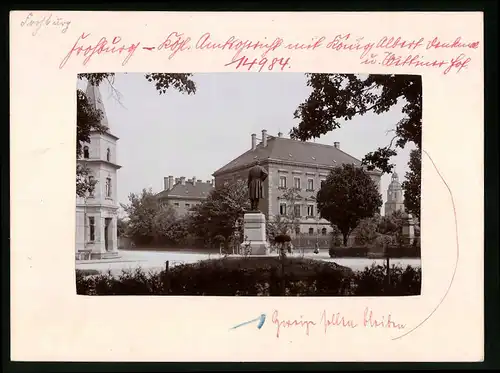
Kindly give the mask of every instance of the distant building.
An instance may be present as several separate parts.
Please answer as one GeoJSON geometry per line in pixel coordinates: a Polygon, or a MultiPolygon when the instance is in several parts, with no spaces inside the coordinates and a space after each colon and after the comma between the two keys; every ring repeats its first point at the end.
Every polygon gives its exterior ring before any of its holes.
{"type": "Polygon", "coordinates": [[[164,177],[164,190],[156,195],[157,198],[160,205],[167,203],[170,203],[174,208],[179,216],[183,216],[188,213],[189,209],[205,200],[214,188],[213,182],[210,179],[204,182],[194,177],[188,180],[184,177],[179,177],[174,180],[174,176],[164,177]]]}
{"type": "Polygon", "coordinates": [[[391,214],[396,211],[405,211],[403,195],[403,190],[397,173],[395,171],[392,175],[391,182],[388,187],[387,192],[387,200],[385,204],[385,216],[389,216],[391,214]]]}
{"type": "MultiPolygon", "coordinates": [[[[280,133],[276,136],[269,136],[266,130],[262,130],[262,139],[258,145],[256,134],[251,134],[251,148],[230,162],[213,173],[216,188],[228,182],[247,179],[249,168],[253,166],[258,159],[269,175],[264,184],[264,198],[260,202],[259,208],[270,219],[278,215],[287,215],[287,209],[291,206],[282,195],[288,188],[293,187],[298,191],[300,196],[293,206],[295,216],[299,217],[299,228],[295,233],[321,234],[325,235],[332,230],[329,222],[324,219],[320,219],[317,209],[315,197],[320,187],[333,167],[348,163],[361,166],[361,161],[353,157],[340,149],[340,144],[336,141],[333,146],[310,142],[299,141],[286,138],[280,133]]],[[[380,192],[380,184],[381,172],[376,171],[367,171],[374,181],[380,192]]]]}
{"type": "Polygon", "coordinates": [[[117,170],[122,167],[117,164],[116,145],[118,138],[112,134],[106,115],[99,88],[89,83],[86,92],[87,99],[94,108],[102,112],[101,124],[108,126],[108,131],[104,133],[92,132],[90,136],[90,142],[82,144],[83,149],[81,158],[77,159],[77,164],[89,168],[90,172],[88,178],[96,182],[93,193],[76,198],[76,252],[90,252],[90,258],[109,258],[118,256],[117,233],[117,213],[119,208],[117,198],[117,170]]]}

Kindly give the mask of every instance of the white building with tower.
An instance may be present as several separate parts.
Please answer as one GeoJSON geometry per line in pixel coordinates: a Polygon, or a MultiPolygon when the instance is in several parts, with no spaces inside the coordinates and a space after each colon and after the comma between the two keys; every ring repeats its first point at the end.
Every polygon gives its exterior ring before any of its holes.
{"type": "Polygon", "coordinates": [[[102,112],[101,124],[108,127],[107,133],[92,132],[90,136],[90,142],[82,144],[83,152],[77,163],[90,169],[89,179],[96,181],[94,191],[84,197],[77,197],[76,202],[76,255],[78,259],[82,254],[89,258],[96,259],[118,257],[117,226],[118,209],[117,192],[117,171],[122,167],[117,162],[116,152],[118,137],[112,134],[107,118],[99,88],[89,83],[86,90],[86,94],[89,101],[96,109],[102,112]]]}

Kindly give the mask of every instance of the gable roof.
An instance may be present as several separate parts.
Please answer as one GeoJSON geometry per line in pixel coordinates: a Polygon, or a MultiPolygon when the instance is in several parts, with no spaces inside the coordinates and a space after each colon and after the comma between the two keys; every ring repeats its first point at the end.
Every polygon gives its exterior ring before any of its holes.
{"type": "Polygon", "coordinates": [[[202,199],[207,198],[209,194],[214,188],[212,184],[205,182],[197,182],[193,185],[193,181],[187,180],[184,185],[180,182],[175,184],[170,190],[164,190],[156,195],[157,198],[190,199],[202,199]]]}
{"type": "Polygon", "coordinates": [[[334,146],[302,141],[279,137],[269,136],[267,142],[266,148],[261,143],[257,145],[256,149],[247,151],[213,173],[213,176],[221,174],[250,165],[257,160],[268,160],[287,161],[327,167],[349,163],[350,164],[361,165],[361,161],[337,148],[334,146]]]}

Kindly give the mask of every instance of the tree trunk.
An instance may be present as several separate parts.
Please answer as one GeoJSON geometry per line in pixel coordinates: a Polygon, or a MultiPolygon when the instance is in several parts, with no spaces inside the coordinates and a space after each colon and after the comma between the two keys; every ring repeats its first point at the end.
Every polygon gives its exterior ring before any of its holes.
{"type": "Polygon", "coordinates": [[[343,243],[344,247],[347,247],[349,235],[348,233],[344,233],[342,234],[343,236],[343,243]]]}

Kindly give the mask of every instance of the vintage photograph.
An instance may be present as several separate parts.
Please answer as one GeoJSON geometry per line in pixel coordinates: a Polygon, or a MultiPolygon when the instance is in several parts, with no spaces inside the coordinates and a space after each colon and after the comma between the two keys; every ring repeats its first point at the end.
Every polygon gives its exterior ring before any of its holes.
{"type": "Polygon", "coordinates": [[[422,131],[422,80],[420,75],[388,75],[321,73],[89,73],[77,75],[76,162],[76,230],[75,237],[76,293],[83,295],[290,296],[420,296],[422,275],[420,243],[421,159],[422,131]]]}

